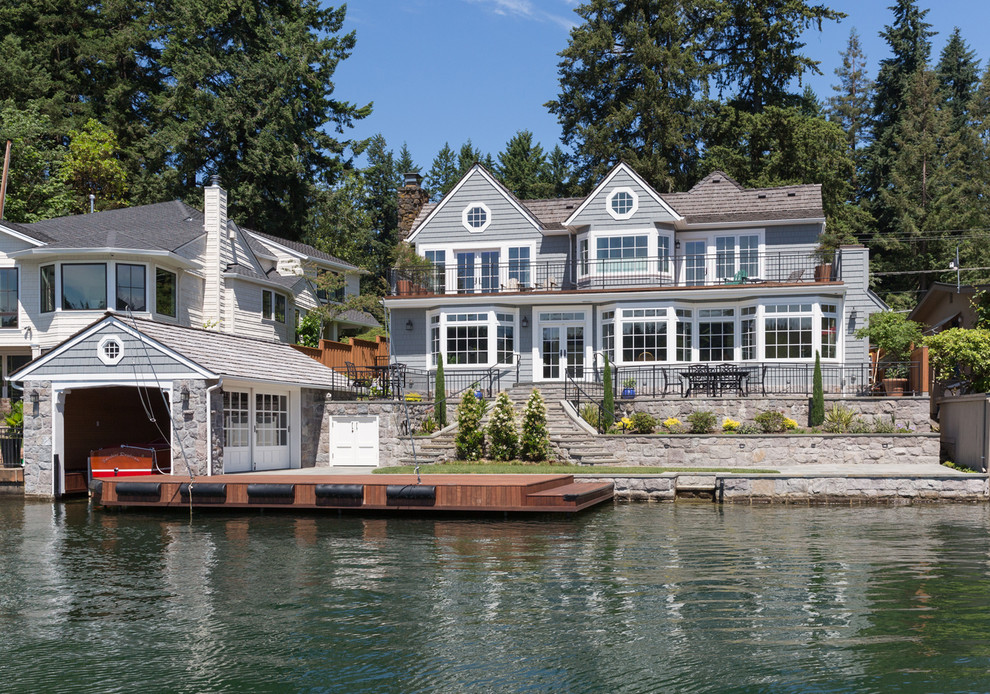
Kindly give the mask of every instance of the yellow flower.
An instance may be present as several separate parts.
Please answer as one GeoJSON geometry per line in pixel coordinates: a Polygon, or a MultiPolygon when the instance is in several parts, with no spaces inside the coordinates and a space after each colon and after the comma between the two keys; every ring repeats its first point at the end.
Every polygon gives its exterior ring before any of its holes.
{"type": "Polygon", "coordinates": [[[620,424],[623,429],[629,429],[632,425],[632,421],[629,417],[624,417],[620,419],[620,424]]]}
{"type": "Polygon", "coordinates": [[[798,423],[794,420],[790,418],[786,417],[784,419],[784,423],[787,430],[792,430],[797,429],[798,423]]]}
{"type": "Polygon", "coordinates": [[[681,425],[681,423],[678,419],[674,417],[670,417],[663,422],[663,426],[668,429],[672,429],[681,425]]]}
{"type": "Polygon", "coordinates": [[[722,425],[723,431],[729,432],[736,431],[740,427],[741,423],[730,418],[726,417],[723,421],[722,425]]]}

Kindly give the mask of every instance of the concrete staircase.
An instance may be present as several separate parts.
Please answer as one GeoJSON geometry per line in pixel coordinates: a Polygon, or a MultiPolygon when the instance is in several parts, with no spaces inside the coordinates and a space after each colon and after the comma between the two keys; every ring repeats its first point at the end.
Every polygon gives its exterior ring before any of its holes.
{"type": "MultiPolygon", "coordinates": [[[[579,465],[621,465],[622,461],[616,458],[599,439],[574,422],[561,405],[565,389],[563,384],[519,384],[509,387],[506,391],[513,405],[517,418],[520,422],[526,404],[534,388],[538,389],[546,402],[548,428],[552,444],[560,459],[579,465]]],[[[415,463],[424,464],[456,459],[455,440],[457,429],[456,425],[432,437],[419,437],[415,438],[416,454],[415,463]]],[[[401,464],[414,464],[413,456],[407,456],[400,460],[401,464]]],[[[491,411],[491,406],[481,422],[487,427],[491,411]]],[[[448,410],[448,416],[452,421],[456,416],[456,408],[448,410]]]]}

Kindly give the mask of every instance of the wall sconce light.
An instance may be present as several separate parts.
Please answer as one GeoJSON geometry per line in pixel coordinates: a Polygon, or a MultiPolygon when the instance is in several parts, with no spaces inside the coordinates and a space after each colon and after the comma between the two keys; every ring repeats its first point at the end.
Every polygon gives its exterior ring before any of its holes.
{"type": "Polygon", "coordinates": [[[180,386],[180,395],[181,405],[183,410],[189,410],[190,396],[189,388],[185,385],[180,386]]]}
{"type": "Polygon", "coordinates": [[[676,240],[675,243],[675,250],[680,250],[681,246],[681,242],[680,240],[676,240]]]}
{"type": "Polygon", "coordinates": [[[528,317],[524,316],[523,316],[521,320],[521,327],[525,329],[529,327],[529,322],[528,317]]]}
{"type": "Polygon", "coordinates": [[[39,414],[39,395],[37,391],[32,391],[30,398],[32,407],[32,414],[36,415],[39,414]]]}
{"type": "Polygon", "coordinates": [[[407,321],[405,325],[405,330],[408,331],[412,331],[413,329],[413,323],[411,319],[407,321]]]}

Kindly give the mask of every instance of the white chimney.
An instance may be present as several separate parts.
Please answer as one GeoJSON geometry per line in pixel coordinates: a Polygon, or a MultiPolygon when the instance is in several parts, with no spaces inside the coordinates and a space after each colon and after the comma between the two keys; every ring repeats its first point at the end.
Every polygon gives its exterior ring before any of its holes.
{"type": "Polygon", "coordinates": [[[212,175],[211,184],[204,189],[204,229],[206,233],[204,304],[204,317],[222,331],[223,305],[222,274],[229,260],[224,260],[230,255],[227,237],[227,193],[220,185],[219,175],[212,175]]]}

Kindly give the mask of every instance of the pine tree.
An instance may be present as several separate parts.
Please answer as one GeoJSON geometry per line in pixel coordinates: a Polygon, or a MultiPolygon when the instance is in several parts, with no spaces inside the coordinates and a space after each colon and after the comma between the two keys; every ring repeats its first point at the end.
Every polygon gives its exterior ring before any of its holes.
{"type": "Polygon", "coordinates": [[[12,140],[11,160],[3,219],[15,222],[29,223],[70,213],[72,194],[65,182],[58,174],[65,154],[60,135],[47,115],[40,113],[37,104],[24,108],[10,106],[0,110],[0,143],[12,140]]]}
{"type": "Polygon", "coordinates": [[[476,149],[469,138],[461,147],[458,153],[458,159],[457,168],[458,172],[457,177],[459,178],[465,174],[475,163],[482,162],[484,157],[480,150],[476,149]]]}
{"type": "Polygon", "coordinates": [[[975,54],[961,37],[960,30],[956,26],[941,54],[936,70],[940,87],[940,93],[951,114],[953,128],[963,127],[966,123],[970,104],[980,80],[979,69],[979,62],[975,54]]]}
{"type": "Polygon", "coordinates": [[[813,374],[813,394],[809,420],[811,426],[815,427],[823,424],[825,415],[823,383],[820,359],[820,352],[816,350],[814,371],[813,374]]]}
{"type": "Polygon", "coordinates": [[[548,157],[546,166],[544,170],[544,180],[547,187],[550,191],[549,197],[558,198],[575,196],[579,193],[573,181],[568,157],[559,145],[555,145],[548,157]]]}
{"type": "Polygon", "coordinates": [[[438,201],[452,189],[459,177],[456,155],[446,142],[434,159],[425,181],[426,186],[431,192],[431,201],[438,201]]]}
{"type": "Polygon", "coordinates": [[[406,173],[419,173],[420,167],[414,163],[412,156],[408,148],[407,143],[403,142],[396,164],[396,170],[398,179],[396,182],[397,187],[401,187],[403,183],[402,176],[406,173]]]}
{"type": "Polygon", "coordinates": [[[385,139],[380,133],[370,138],[366,152],[369,164],[362,172],[367,192],[361,203],[368,214],[374,236],[374,243],[371,254],[373,264],[366,269],[371,269],[376,277],[384,279],[391,265],[391,260],[395,246],[398,242],[397,179],[398,175],[393,154],[387,147],[385,139]]]}
{"type": "Polygon", "coordinates": [[[481,425],[481,420],[484,413],[484,401],[476,398],[472,390],[468,389],[465,393],[457,409],[457,415],[458,431],[455,438],[456,453],[459,460],[479,460],[484,456],[485,432],[481,425]]]}
{"type": "Polygon", "coordinates": [[[495,403],[487,430],[488,450],[488,457],[493,460],[502,461],[514,460],[518,454],[519,437],[511,401],[506,393],[502,392],[498,396],[495,403]]]}
{"type": "Polygon", "coordinates": [[[435,376],[434,395],[434,416],[438,425],[441,429],[447,426],[447,416],[445,379],[442,353],[437,353],[437,367],[435,376]]]}
{"type": "Polygon", "coordinates": [[[547,426],[547,412],[544,400],[538,390],[534,390],[525,407],[522,424],[522,434],[520,444],[520,457],[526,460],[540,462],[550,459],[551,455],[551,447],[549,433],[547,426]]]}
{"type": "Polygon", "coordinates": [[[862,50],[859,35],[854,28],[850,33],[847,48],[841,53],[842,65],[834,71],[840,83],[831,87],[836,94],[829,99],[829,119],[839,124],[846,133],[850,154],[857,163],[857,177],[864,164],[863,157],[863,149],[870,139],[871,112],[873,89],[873,82],[866,72],[867,58],[862,50]]]}
{"type": "Polygon", "coordinates": [[[532,133],[527,130],[520,130],[510,139],[505,148],[498,156],[498,164],[496,168],[496,175],[502,183],[520,199],[548,198],[552,196],[553,190],[547,179],[547,163],[542,147],[532,141],[532,133]]]}
{"type": "Polygon", "coordinates": [[[696,181],[701,107],[699,96],[705,92],[708,71],[703,54],[705,38],[693,22],[696,3],[685,0],[642,0],[617,4],[611,0],[590,0],[575,10],[583,22],[571,31],[569,45],[559,53],[559,95],[545,105],[561,124],[564,144],[573,149],[577,176],[585,186],[598,182],[619,160],[623,159],[662,193],[685,188],[696,181]]]}

